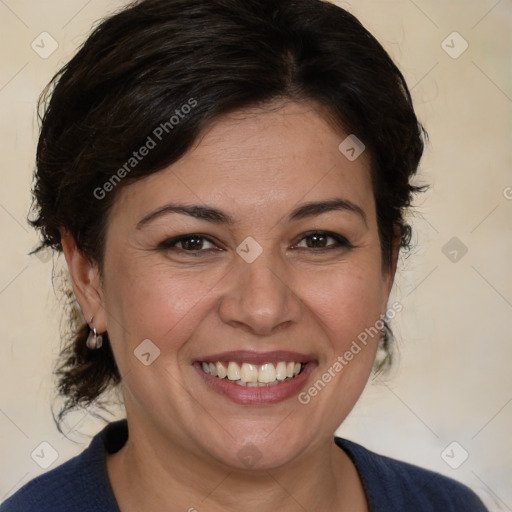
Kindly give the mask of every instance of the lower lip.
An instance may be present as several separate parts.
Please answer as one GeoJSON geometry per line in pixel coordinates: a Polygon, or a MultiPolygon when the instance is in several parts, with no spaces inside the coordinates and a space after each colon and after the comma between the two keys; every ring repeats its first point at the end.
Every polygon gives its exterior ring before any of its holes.
{"type": "Polygon", "coordinates": [[[225,396],[236,403],[244,405],[260,405],[278,403],[298,394],[310,374],[316,366],[316,363],[311,361],[306,364],[302,373],[292,379],[280,383],[276,385],[261,387],[253,387],[241,386],[225,378],[221,379],[206,373],[202,369],[199,363],[193,363],[196,370],[209,387],[220,394],[225,396]]]}

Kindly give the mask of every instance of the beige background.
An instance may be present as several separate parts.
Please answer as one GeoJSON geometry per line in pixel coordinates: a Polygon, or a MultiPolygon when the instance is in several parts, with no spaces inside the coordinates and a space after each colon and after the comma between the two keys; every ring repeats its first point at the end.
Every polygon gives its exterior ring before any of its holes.
{"type": "MultiPolygon", "coordinates": [[[[512,510],[512,371],[512,342],[510,332],[512,305],[512,262],[511,83],[511,38],[512,4],[509,0],[449,1],[431,0],[356,0],[338,3],[355,13],[385,46],[402,69],[410,85],[418,114],[429,131],[431,141],[421,167],[420,181],[432,184],[432,189],[418,200],[411,219],[415,228],[415,250],[403,261],[393,297],[405,307],[394,324],[399,343],[400,359],[385,381],[372,382],[339,433],[376,451],[438,471],[466,483],[480,495],[491,511],[512,510]],[[453,263],[446,255],[454,247],[443,248],[455,236],[468,250],[453,263]],[[440,455],[453,440],[458,443],[447,459],[453,466],[466,451],[470,457],[457,469],[452,469],[440,455]],[[452,57],[464,47],[464,40],[470,45],[457,59],[452,57]]],[[[82,450],[102,423],[81,411],[68,419],[69,440],[56,431],[50,409],[53,394],[52,369],[59,346],[60,309],[51,284],[52,260],[27,254],[37,241],[26,222],[37,132],[35,105],[39,92],[87,35],[95,20],[124,4],[120,1],[88,0],[0,0],[0,153],[1,157],[0,218],[2,264],[0,271],[0,432],[0,502],[42,470],[30,456],[42,441],[50,444],[59,456],[50,469],[82,450]],[[45,30],[59,43],[56,51],[45,60],[30,47],[45,30]]]]}

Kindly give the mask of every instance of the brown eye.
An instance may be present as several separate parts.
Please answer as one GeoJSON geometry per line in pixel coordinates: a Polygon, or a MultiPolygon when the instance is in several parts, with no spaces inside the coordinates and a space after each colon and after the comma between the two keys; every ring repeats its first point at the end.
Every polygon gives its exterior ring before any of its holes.
{"type": "Polygon", "coordinates": [[[159,248],[166,250],[176,250],[186,252],[200,252],[210,250],[216,248],[215,244],[206,237],[198,234],[190,234],[166,240],[159,245],[159,248]]]}
{"type": "Polygon", "coordinates": [[[322,234],[315,234],[307,237],[305,237],[307,247],[312,248],[324,248],[326,245],[330,237],[327,236],[322,234]]]}
{"type": "Polygon", "coordinates": [[[192,236],[192,237],[181,239],[177,244],[181,244],[181,248],[185,250],[201,250],[203,247],[204,241],[205,240],[201,237],[192,236]]]}
{"type": "Polygon", "coordinates": [[[338,234],[327,232],[313,232],[305,234],[296,246],[297,248],[318,249],[333,249],[342,247],[351,248],[352,246],[345,238],[338,234]]]}

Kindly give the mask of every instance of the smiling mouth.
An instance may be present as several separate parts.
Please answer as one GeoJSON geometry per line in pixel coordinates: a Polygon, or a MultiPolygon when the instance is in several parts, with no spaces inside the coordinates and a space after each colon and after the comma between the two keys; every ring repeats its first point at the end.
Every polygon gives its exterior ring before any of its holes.
{"type": "Polygon", "coordinates": [[[240,364],[234,361],[223,362],[222,360],[215,362],[201,362],[200,366],[203,372],[207,374],[222,380],[227,380],[244,387],[265,387],[274,386],[294,379],[304,371],[306,364],[304,363],[292,361],[280,361],[276,363],[271,363],[255,364],[244,362],[240,364]]]}

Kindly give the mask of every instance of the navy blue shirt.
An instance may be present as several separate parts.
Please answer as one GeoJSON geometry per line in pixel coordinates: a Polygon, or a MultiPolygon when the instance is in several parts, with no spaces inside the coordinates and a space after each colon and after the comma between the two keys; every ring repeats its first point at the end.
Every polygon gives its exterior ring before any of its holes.
{"type": "MultiPolygon", "coordinates": [[[[123,420],[108,425],[104,430],[94,437],[89,447],[80,454],[58,467],[32,480],[1,505],[0,512],[119,512],[106,472],[106,455],[120,450],[128,438],[127,422],[123,420]]],[[[374,453],[355,443],[335,437],[336,444],[347,453],[355,465],[363,484],[371,512],[488,512],[476,494],[461,483],[436,473],[374,453]]]]}

